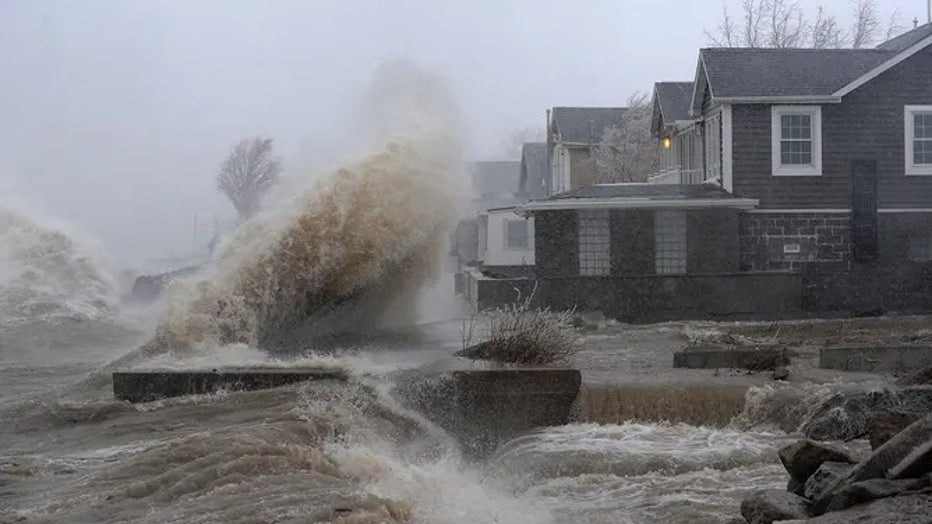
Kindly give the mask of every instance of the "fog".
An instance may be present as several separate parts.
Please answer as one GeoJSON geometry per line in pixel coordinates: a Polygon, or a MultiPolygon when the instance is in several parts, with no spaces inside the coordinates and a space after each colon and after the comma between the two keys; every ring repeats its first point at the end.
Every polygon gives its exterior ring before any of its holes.
{"type": "MultiPolygon", "coordinates": [[[[0,197],[21,201],[102,240],[118,266],[138,265],[154,257],[186,254],[205,242],[214,221],[234,217],[233,209],[213,187],[218,164],[237,140],[259,134],[272,137],[288,171],[320,170],[353,145],[357,104],[372,72],[383,61],[403,56],[434,68],[449,81],[470,129],[469,157],[494,159],[502,154],[502,143],[513,130],[544,125],[544,109],[559,105],[622,105],[631,93],[649,90],[657,80],[689,80],[694,71],[697,49],[709,43],[703,29],[712,29],[721,17],[721,3],[689,0],[556,2],[527,0],[438,2],[429,0],[332,2],[289,0],[262,1],[164,1],[134,2],[114,1],[5,1],[0,4],[0,197]]],[[[877,5],[884,14],[898,9],[904,25],[926,14],[924,1],[882,0],[877,5]]],[[[850,9],[848,0],[822,1],[829,10],[843,15],[850,9]]]]}

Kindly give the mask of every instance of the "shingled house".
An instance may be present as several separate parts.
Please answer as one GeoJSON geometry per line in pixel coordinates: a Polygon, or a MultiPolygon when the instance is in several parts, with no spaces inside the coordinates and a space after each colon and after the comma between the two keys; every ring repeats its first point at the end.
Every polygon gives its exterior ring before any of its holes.
{"type": "Polygon", "coordinates": [[[585,117],[568,120],[555,109],[551,119],[551,167],[554,195],[516,207],[519,212],[535,218],[536,282],[540,302],[555,307],[585,307],[628,319],[819,314],[828,310],[846,312],[925,310],[932,308],[932,84],[932,25],[923,26],[871,49],[756,49],[716,48],[700,50],[693,82],[661,82],[654,87],[652,129],[657,137],[662,170],[650,179],[654,184],[593,184],[562,155],[576,147],[585,151],[599,134],[584,125],[585,117]]]}
{"type": "Polygon", "coordinates": [[[547,142],[550,161],[550,192],[557,193],[577,189],[597,182],[594,155],[606,129],[621,125],[626,108],[620,107],[555,107],[549,112],[547,142]]]}

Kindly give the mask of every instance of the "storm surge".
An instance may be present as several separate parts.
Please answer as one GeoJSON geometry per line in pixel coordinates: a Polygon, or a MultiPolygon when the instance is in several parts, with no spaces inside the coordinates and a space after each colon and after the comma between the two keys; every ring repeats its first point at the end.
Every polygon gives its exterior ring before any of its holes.
{"type": "Polygon", "coordinates": [[[0,350],[28,352],[40,347],[68,347],[80,344],[89,336],[94,341],[107,335],[118,323],[116,310],[118,301],[116,281],[87,242],[83,242],[71,232],[21,205],[0,201],[0,350]]]}
{"type": "Polygon", "coordinates": [[[437,272],[440,254],[457,213],[458,177],[462,164],[456,132],[456,110],[442,82],[431,72],[408,63],[394,63],[378,69],[364,105],[368,118],[367,142],[376,144],[371,151],[298,191],[296,197],[274,201],[262,213],[247,223],[226,243],[216,263],[200,281],[181,283],[169,290],[169,309],[149,346],[164,349],[183,349],[239,343],[266,349],[302,349],[309,339],[339,333],[364,331],[411,319],[415,291],[437,272]]]}

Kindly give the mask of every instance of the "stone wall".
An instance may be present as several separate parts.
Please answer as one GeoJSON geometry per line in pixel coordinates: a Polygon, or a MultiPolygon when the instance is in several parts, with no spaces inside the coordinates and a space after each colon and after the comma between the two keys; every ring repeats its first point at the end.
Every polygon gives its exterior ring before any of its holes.
{"type": "Polygon", "coordinates": [[[843,263],[851,260],[850,216],[846,213],[743,213],[740,218],[739,232],[741,265],[742,270],[801,270],[808,262],[830,262],[843,263]]]}

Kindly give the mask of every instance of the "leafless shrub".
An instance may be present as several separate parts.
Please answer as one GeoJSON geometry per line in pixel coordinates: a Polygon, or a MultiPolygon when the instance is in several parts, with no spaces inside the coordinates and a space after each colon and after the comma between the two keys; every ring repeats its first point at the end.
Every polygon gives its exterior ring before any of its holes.
{"type": "Polygon", "coordinates": [[[218,189],[229,198],[241,219],[246,220],[258,210],[261,199],[276,182],[282,169],[280,161],[272,152],[272,140],[261,137],[240,141],[233,149],[222,164],[216,179],[218,189]]]}
{"type": "Polygon", "coordinates": [[[474,315],[464,322],[462,333],[464,346],[461,356],[507,364],[542,365],[564,362],[575,350],[577,338],[572,326],[573,310],[555,311],[531,307],[533,292],[525,300],[474,315]],[[477,325],[485,341],[471,346],[477,325]]]}

